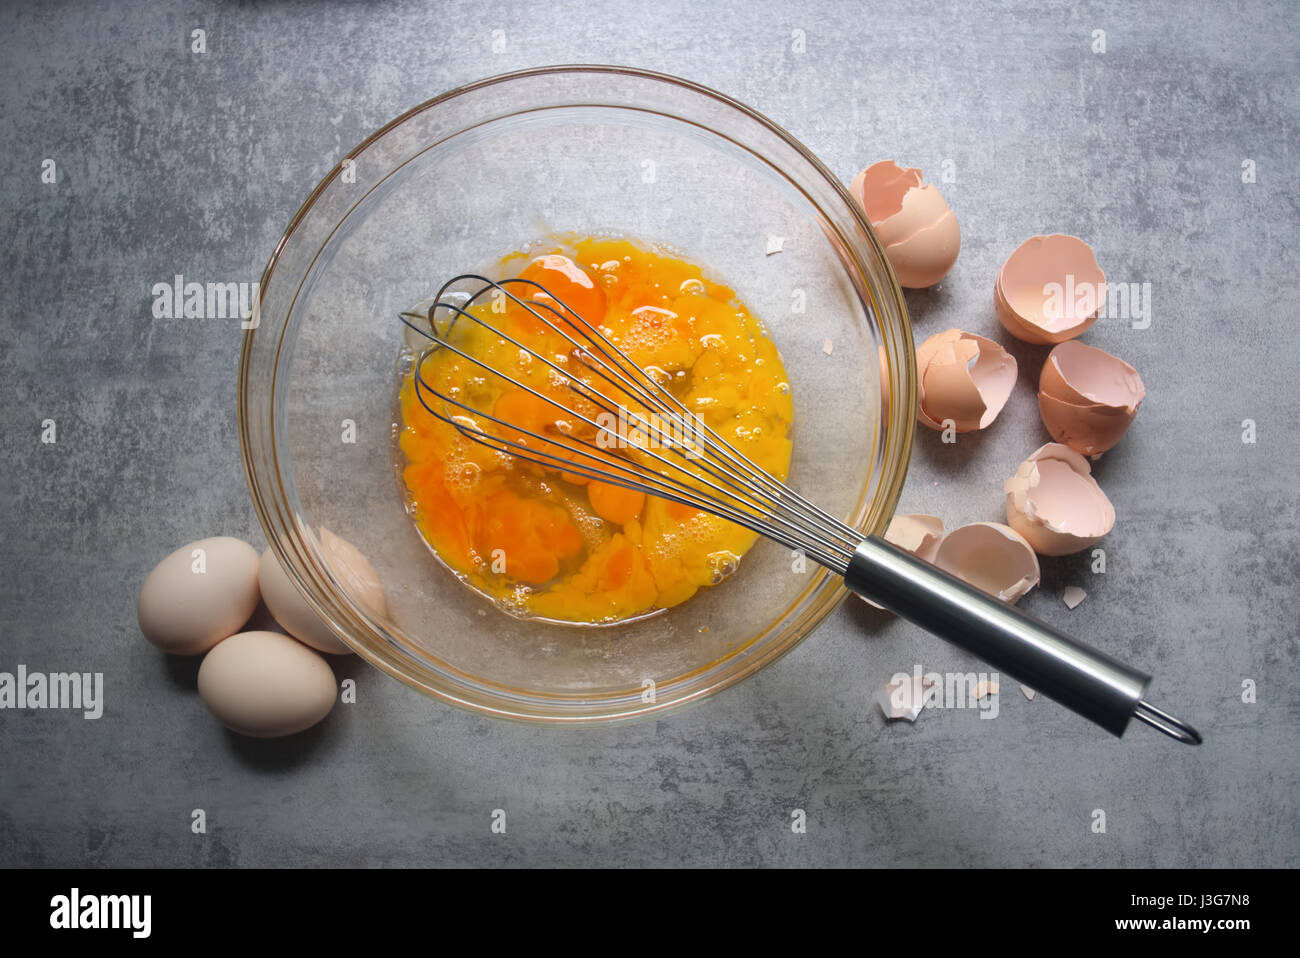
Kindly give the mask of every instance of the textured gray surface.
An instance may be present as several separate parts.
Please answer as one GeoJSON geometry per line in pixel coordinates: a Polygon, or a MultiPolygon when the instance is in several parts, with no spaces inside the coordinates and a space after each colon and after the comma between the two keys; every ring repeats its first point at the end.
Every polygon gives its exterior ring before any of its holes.
{"type": "MultiPolygon", "coordinates": [[[[1237,866],[1300,864],[1297,631],[1300,351],[1297,345],[1297,7],[1294,3],[1090,5],[735,3],[591,6],[551,4],[6,4],[0,16],[0,209],[6,240],[0,323],[5,508],[0,516],[0,669],[104,671],[108,705],[98,722],[60,711],[0,712],[0,865],[559,864],[1237,866]],[[964,228],[960,262],[939,289],[909,296],[918,338],[954,325],[999,338],[990,292],[998,264],[1023,237],[1049,230],[1089,238],[1110,278],[1153,284],[1151,328],[1104,321],[1086,337],[1137,365],[1150,391],[1133,431],[1096,469],[1119,514],[1100,576],[1082,558],[1045,561],[1043,585],[1023,606],[1157,672],[1153,696],[1202,726],[1207,744],[1188,750],[1138,727],[1116,742],[1041,697],[1030,703],[1006,680],[996,721],[969,711],[928,711],[915,726],[884,724],[871,696],[896,669],[975,669],[973,661],[911,627],[849,602],[794,653],[744,685],[669,719],[625,727],[560,731],[497,723],[436,704],[353,661],[360,700],[294,740],[253,743],[222,731],[193,694],[195,662],[167,661],[137,634],[133,599],[148,569],[172,548],[203,535],[233,534],[263,545],[238,464],[234,408],[237,323],[152,319],[150,287],[179,273],[201,280],[255,280],[286,221],[328,167],[373,128],[443,89],[510,68],[575,61],[625,63],[684,75],[738,97],[782,123],[846,179],[871,160],[894,156],[934,176],[951,159],[957,180],[943,187],[964,228]],[[1072,614],[1059,596],[1073,582],[1090,594],[1072,614]],[[507,834],[489,833],[494,808],[507,810],[507,834]],[[807,834],[790,831],[792,808],[807,810],[807,834]],[[194,28],[207,30],[207,54],[189,52],[194,28]],[[207,811],[207,835],[191,834],[193,808],[207,811]],[[57,420],[57,444],[39,442],[45,418],[57,420]],[[58,183],[41,184],[43,159],[56,160],[58,183]],[[1258,683],[1258,703],[1240,701],[1245,679],[1258,683]],[[1258,442],[1242,443],[1242,420],[1257,423],[1258,442]],[[1092,832],[1093,809],[1106,810],[1106,834],[1092,832]],[[505,51],[492,53],[492,30],[505,30],[505,51]],[[1093,53],[1093,30],[1105,30],[1106,52],[1093,53]],[[1241,182],[1245,159],[1254,160],[1257,182],[1241,182]]],[[[1010,343],[1022,366],[1022,385],[994,428],[949,447],[921,435],[902,510],[938,512],[950,524],[1001,517],[999,483],[1045,438],[1030,390],[1043,351],[1010,343]]]]}

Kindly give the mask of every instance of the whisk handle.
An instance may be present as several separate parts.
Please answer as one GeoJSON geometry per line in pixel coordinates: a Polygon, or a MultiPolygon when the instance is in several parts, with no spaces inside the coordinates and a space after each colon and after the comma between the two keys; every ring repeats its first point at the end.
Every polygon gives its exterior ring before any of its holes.
{"type": "Polygon", "coordinates": [[[860,543],[845,574],[846,585],[853,591],[978,657],[994,667],[1120,737],[1132,718],[1146,704],[1141,700],[1151,677],[982,592],[874,535],[860,543]]]}

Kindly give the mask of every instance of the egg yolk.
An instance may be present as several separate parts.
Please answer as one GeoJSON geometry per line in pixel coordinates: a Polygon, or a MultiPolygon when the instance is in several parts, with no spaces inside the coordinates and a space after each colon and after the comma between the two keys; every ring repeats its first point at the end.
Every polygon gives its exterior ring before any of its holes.
{"type": "MultiPolygon", "coordinates": [[[[503,276],[528,260],[516,277],[539,284],[511,283],[508,290],[549,320],[549,324],[508,296],[470,307],[484,324],[462,321],[456,326],[457,348],[487,364],[488,370],[444,348],[426,353],[416,367],[425,384],[467,407],[446,404],[445,413],[546,457],[546,467],[486,446],[430,413],[417,395],[414,369],[401,388],[403,476],[419,532],[443,562],[477,590],[521,615],[578,623],[613,623],[674,606],[730,575],[758,536],[742,527],[702,511],[572,470],[585,468],[608,475],[608,463],[655,465],[641,449],[624,450],[605,464],[572,452],[562,441],[598,439],[593,425],[603,407],[565,387],[556,371],[507,340],[502,332],[601,393],[590,362],[569,340],[590,324],[738,451],[782,481],[790,463],[793,408],[782,359],[760,323],[727,287],[706,280],[699,267],[626,240],[584,238],[560,244],[541,257],[513,253],[500,264],[503,276]],[[499,371],[529,388],[522,388],[489,370],[499,371]]],[[[425,389],[424,402],[439,402],[425,389]]]]}

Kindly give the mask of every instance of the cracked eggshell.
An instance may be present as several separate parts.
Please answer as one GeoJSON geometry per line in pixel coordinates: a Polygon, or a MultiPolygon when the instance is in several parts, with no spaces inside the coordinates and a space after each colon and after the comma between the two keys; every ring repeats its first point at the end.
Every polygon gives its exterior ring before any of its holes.
{"type": "Polygon", "coordinates": [[[912,189],[923,185],[920,168],[903,168],[891,160],[884,160],[871,165],[856,175],[851,183],[850,192],[861,204],[873,226],[878,222],[882,222],[901,208],[903,197],[912,189]]]}
{"type": "Polygon", "coordinates": [[[886,252],[903,287],[915,289],[926,288],[937,284],[950,270],[959,255],[961,234],[955,214],[950,209],[944,216],[929,226],[886,248],[886,252]]]}
{"type": "MultiPolygon", "coordinates": [[[[894,515],[883,537],[889,542],[905,550],[926,562],[933,562],[935,553],[944,533],[942,520],[934,516],[922,514],[894,515]]],[[[863,601],[878,609],[884,609],[884,607],[864,597],[863,601]]]]}
{"type": "Polygon", "coordinates": [[[1105,293],[1105,277],[1090,246],[1079,238],[1063,234],[1033,236],[1019,246],[1004,263],[995,283],[995,305],[1000,322],[1011,334],[1024,341],[1036,344],[1056,344],[1075,338],[1096,322],[1105,293]],[[1054,295],[1048,291],[1049,284],[1056,284],[1058,292],[1054,295]]]}
{"type": "Polygon", "coordinates": [[[891,214],[881,222],[876,231],[887,248],[903,242],[938,223],[951,213],[946,201],[935,186],[927,184],[912,187],[903,196],[901,202],[891,214]]]}
{"type": "Polygon", "coordinates": [[[991,424],[1005,405],[1014,388],[1017,376],[1017,361],[996,342],[958,329],[951,329],[928,338],[917,350],[918,370],[918,419],[922,424],[938,430],[945,419],[952,419],[957,432],[962,433],[984,428],[991,424]]]}
{"type": "Polygon", "coordinates": [[[1050,442],[1034,452],[1005,483],[1007,522],[1042,555],[1058,556],[1076,553],[1096,543],[1114,526],[1115,514],[1112,505],[1093,477],[1087,459],[1065,445],[1050,442]]]}
{"type": "Polygon", "coordinates": [[[884,247],[901,285],[908,288],[924,288],[939,282],[954,265],[960,249],[960,229],[955,215],[938,189],[931,184],[922,184],[920,169],[899,167],[893,160],[875,163],[856,176],[850,186],[851,193],[861,204],[884,247]]]}
{"type": "Polygon", "coordinates": [[[892,680],[877,692],[877,701],[886,719],[890,721],[901,719],[914,723],[927,703],[927,688],[923,677],[900,677],[892,680]]]}
{"type": "Polygon", "coordinates": [[[1056,346],[1048,356],[1040,376],[1038,400],[1043,422],[1054,439],[1085,455],[1092,455],[1106,451],[1116,445],[1130,426],[1145,395],[1145,388],[1136,370],[1126,362],[1097,348],[1073,340],[1056,346]]]}
{"type": "Polygon", "coordinates": [[[1039,411],[1047,430],[1056,441],[1086,455],[1096,455],[1113,448],[1128,430],[1133,418],[1131,411],[1099,405],[1080,406],[1072,405],[1040,392],[1038,398],[1039,411]]]}
{"type": "Polygon", "coordinates": [[[1014,604],[1039,582],[1041,573],[1037,557],[1031,544],[1015,530],[999,523],[978,522],[963,526],[947,534],[939,545],[934,560],[935,565],[996,598],[1014,604]]]}
{"type": "Polygon", "coordinates": [[[936,551],[944,533],[943,522],[938,517],[922,514],[894,515],[884,535],[885,539],[925,561],[932,562],[936,551]]]}

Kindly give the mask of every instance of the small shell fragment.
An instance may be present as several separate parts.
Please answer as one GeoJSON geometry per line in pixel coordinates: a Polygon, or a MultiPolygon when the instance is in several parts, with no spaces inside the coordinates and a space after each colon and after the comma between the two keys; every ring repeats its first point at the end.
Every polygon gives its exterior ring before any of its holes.
{"type": "Polygon", "coordinates": [[[877,693],[877,701],[886,719],[890,721],[901,719],[914,723],[925,705],[927,686],[924,678],[913,676],[893,680],[877,693]]]}
{"type": "Polygon", "coordinates": [[[1086,597],[1087,593],[1082,588],[1075,586],[1067,586],[1063,591],[1063,603],[1071,610],[1077,607],[1086,597]]]}
{"type": "Polygon", "coordinates": [[[992,680],[979,680],[976,685],[973,692],[973,697],[976,702],[990,696],[999,694],[999,682],[992,680]]]}
{"type": "Polygon", "coordinates": [[[1020,685],[1019,687],[1026,699],[1032,701],[1036,694],[1035,690],[1025,685],[1020,685]]]}

